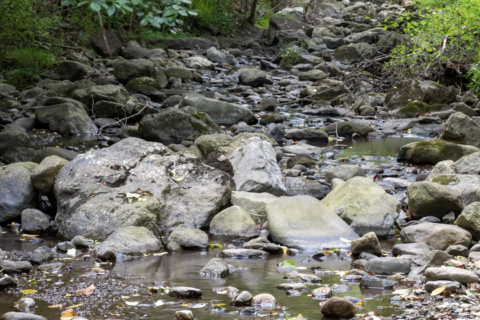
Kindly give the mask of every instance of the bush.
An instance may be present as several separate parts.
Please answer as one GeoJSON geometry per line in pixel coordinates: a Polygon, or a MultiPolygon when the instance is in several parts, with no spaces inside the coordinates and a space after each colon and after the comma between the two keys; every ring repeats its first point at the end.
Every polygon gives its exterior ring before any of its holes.
{"type": "Polygon", "coordinates": [[[32,69],[39,69],[52,67],[56,65],[57,61],[55,57],[51,52],[33,47],[25,47],[16,49],[14,48],[6,49],[0,52],[0,67],[7,70],[12,70],[21,68],[32,69]]]}

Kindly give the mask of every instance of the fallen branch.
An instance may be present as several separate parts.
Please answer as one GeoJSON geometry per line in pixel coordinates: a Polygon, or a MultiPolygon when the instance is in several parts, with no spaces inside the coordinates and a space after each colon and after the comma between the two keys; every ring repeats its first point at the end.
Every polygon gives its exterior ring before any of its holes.
{"type": "MultiPolygon", "coordinates": [[[[156,228],[159,233],[159,237],[163,247],[166,248],[167,248],[167,247],[163,240],[162,232],[156,224],[152,221],[149,222],[156,228]]],[[[166,237],[166,234],[165,229],[163,233],[166,237]]]]}
{"type": "Polygon", "coordinates": [[[113,123],[106,124],[99,128],[99,132],[98,135],[101,136],[102,136],[102,132],[104,128],[111,126],[115,124],[120,123],[136,116],[141,115],[142,112],[146,109],[149,104],[149,102],[147,101],[142,109],[136,113],[129,116],[121,119],[113,123]]]}

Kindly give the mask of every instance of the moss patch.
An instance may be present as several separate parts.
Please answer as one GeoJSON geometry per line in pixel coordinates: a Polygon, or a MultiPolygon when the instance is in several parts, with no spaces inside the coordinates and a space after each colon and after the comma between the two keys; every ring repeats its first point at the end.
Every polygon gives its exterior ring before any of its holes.
{"type": "Polygon", "coordinates": [[[464,154],[462,147],[454,143],[449,142],[437,139],[422,141],[416,143],[415,146],[406,152],[406,157],[408,161],[415,163],[420,163],[435,164],[441,161],[447,160],[451,160],[456,161],[465,155],[464,154]]]}
{"type": "Polygon", "coordinates": [[[448,185],[452,183],[458,183],[459,181],[458,177],[457,177],[454,175],[443,175],[436,177],[433,180],[432,178],[432,182],[438,183],[442,185],[448,185]]]}

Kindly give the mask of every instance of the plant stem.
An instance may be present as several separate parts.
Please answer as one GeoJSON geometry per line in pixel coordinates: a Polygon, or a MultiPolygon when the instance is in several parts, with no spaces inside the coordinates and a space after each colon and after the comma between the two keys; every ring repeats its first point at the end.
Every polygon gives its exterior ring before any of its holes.
{"type": "Polygon", "coordinates": [[[109,56],[112,56],[112,53],[109,46],[106,35],[103,24],[102,18],[99,10],[97,13],[98,14],[99,22],[101,29],[103,37],[107,50],[107,51],[109,54],[109,56]]]}

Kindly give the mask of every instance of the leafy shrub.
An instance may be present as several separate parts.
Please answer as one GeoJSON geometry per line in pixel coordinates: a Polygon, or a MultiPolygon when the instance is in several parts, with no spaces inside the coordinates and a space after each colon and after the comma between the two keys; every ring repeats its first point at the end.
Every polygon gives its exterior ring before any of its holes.
{"type": "Polygon", "coordinates": [[[39,71],[35,69],[23,68],[22,69],[18,69],[13,71],[13,75],[9,78],[8,77],[7,83],[12,85],[16,87],[22,87],[30,85],[32,85],[35,83],[34,78],[34,76],[39,75],[39,71]]]}
{"type": "Polygon", "coordinates": [[[301,50],[302,49],[297,46],[293,46],[286,49],[282,52],[280,56],[282,57],[281,64],[282,66],[286,67],[290,67],[299,61],[301,57],[301,50]]]}
{"type": "Polygon", "coordinates": [[[0,52],[0,66],[5,69],[10,70],[21,68],[32,69],[37,69],[53,67],[58,63],[54,55],[48,51],[36,48],[37,47],[23,47],[25,48],[11,49],[6,49],[0,52]]]}
{"type": "Polygon", "coordinates": [[[195,21],[203,28],[216,28],[221,31],[230,31],[231,27],[231,19],[235,12],[232,4],[231,0],[194,0],[192,3],[191,8],[198,12],[198,16],[195,21]]]}

